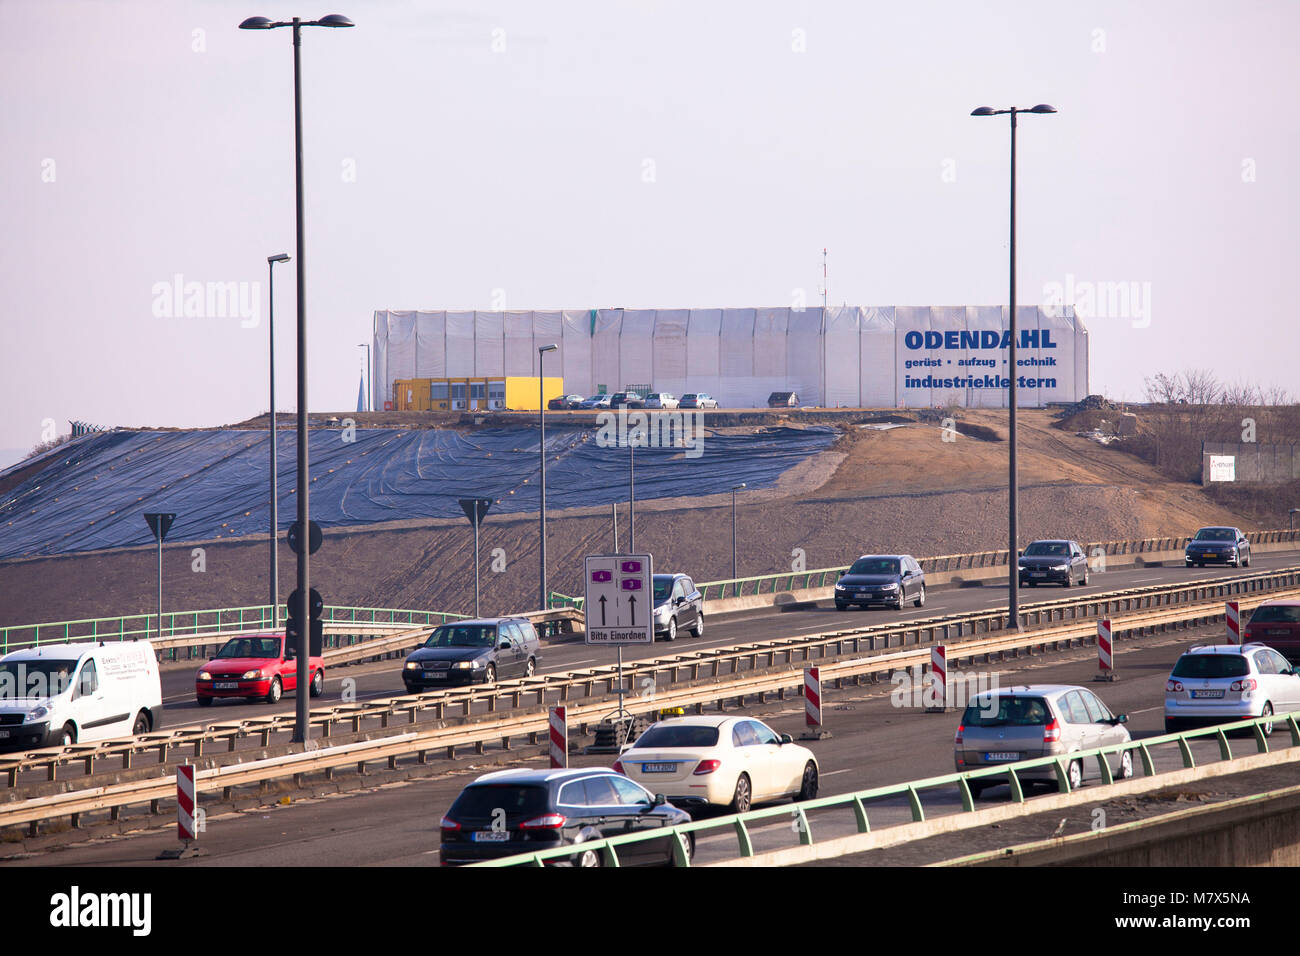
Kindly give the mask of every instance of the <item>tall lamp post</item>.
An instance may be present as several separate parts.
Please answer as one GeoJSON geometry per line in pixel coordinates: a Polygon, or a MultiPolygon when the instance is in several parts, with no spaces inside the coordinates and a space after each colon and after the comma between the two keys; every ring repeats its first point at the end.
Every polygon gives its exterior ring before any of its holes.
{"type": "Polygon", "coordinates": [[[279,598],[278,575],[278,468],[277,449],[278,441],[275,392],[274,309],[273,277],[275,263],[290,261],[288,253],[268,257],[269,297],[270,415],[270,586],[271,630],[278,630],[278,610],[279,598]]]}
{"type": "Polygon", "coordinates": [[[546,541],[546,496],[545,473],[546,456],[545,445],[545,415],[546,405],[544,395],[544,353],[556,350],[558,346],[553,344],[538,347],[539,410],[540,439],[539,444],[540,466],[540,599],[539,608],[543,610],[548,608],[546,541]]]}
{"type": "Polygon", "coordinates": [[[747,488],[747,484],[743,482],[732,488],[732,533],[733,542],[733,581],[738,578],[737,509],[737,504],[736,491],[747,488]]]}
{"type": "Polygon", "coordinates": [[[1009,518],[1008,576],[1009,592],[1007,627],[1019,630],[1018,593],[1018,494],[1017,471],[1017,412],[1016,351],[1017,347],[1016,284],[1016,141],[1017,115],[1023,113],[1047,114],[1058,112],[1055,108],[1044,103],[1028,109],[1011,108],[1000,110],[984,107],[977,108],[969,115],[981,117],[1009,114],[1011,127],[1010,179],[1010,231],[1009,326],[1010,334],[1008,358],[1009,398],[1009,518]]]}
{"type": "Polygon", "coordinates": [[[240,30],[268,30],[283,27],[292,27],[294,71],[297,313],[297,519],[303,543],[297,554],[297,588],[300,604],[296,618],[304,624],[299,633],[297,659],[296,719],[292,742],[305,743],[308,738],[309,643],[311,615],[308,535],[309,521],[309,486],[307,419],[307,347],[305,305],[305,272],[304,249],[300,36],[301,26],[317,26],[331,28],[347,28],[355,26],[347,17],[334,14],[315,21],[304,21],[297,17],[289,21],[274,22],[265,17],[250,17],[240,23],[240,30]]]}

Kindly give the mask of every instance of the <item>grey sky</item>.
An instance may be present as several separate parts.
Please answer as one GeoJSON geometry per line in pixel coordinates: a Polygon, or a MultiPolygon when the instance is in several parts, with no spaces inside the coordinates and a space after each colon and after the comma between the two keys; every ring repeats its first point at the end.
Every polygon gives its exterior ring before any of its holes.
{"type": "MultiPolygon", "coordinates": [[[[3,212],[0,449],[40,442],[43,419],[129,425],[218,425],[266,410],[266,255],[293,251],[292,54],[289,31],[239,32],[243,17],[349,14],[356,30],[304,30],[306,209],[312,408],[353,408],[373,309],[787,306],[799,292],[818,305],[822,247],[830,248],[830,300],[858,305],[1005,303],[1008,120],[969,118],[972,107],[1053,104],[1060,114],[1022,119],[1019,142],[1019,295],[1025,304],[1042,301],[1050,284],[1134,283],[1128,316],[1092,316],[1091,390],[1139,400],[1146,374],[1211,366],[1225,379],[1298,387],[1288,279],[1299,260],[1295,38],[1300,12],[1296,3],[487,3],[347,2],[316,7],[277,2],[92,2],[0,1],[0,208],[3,212]],[[258,325],[233,302],[227,316],[187,316],[154,287],[182,282],[258,284],[258,325]]],[[[278,406],[293,409],[293,265],[277,271],[278,406]]]]}

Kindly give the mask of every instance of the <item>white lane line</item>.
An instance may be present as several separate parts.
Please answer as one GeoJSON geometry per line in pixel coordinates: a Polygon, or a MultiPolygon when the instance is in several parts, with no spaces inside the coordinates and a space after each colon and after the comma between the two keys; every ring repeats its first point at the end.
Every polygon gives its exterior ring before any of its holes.
{"type": "Polygon", "coordinates": [[[1164,710],[1163,706],[1158,707],[1153,707],[1132,711],[1129,712],[1130,716],[1150,712],[1164,710]]]}
{"type": "Polygon", "coordinates": [[[1159,580],[1165,576],[1161,575],[1163,576],[1159,576],[1138,578],[1131,579],[1133,583],[1139,583],[1149,581],[1154,581],[1159,580]]]}
{"type": "Polygon", "coordinates": [[[848,772],[854,768],[848,768],[832,771],[824,772],[820,775],[824,777],[838,774],[848,772]]]}

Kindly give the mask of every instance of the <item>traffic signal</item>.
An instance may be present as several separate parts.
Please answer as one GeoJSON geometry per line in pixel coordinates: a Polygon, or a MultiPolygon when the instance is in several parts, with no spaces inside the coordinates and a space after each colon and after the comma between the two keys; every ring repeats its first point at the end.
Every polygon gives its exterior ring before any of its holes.
{"type": "MultiPolygon", "coordinates": [[[[318,656],[322,655],[323,639],[323,625],[320,618],[323,607],[322,598],[313,587],[309,592],[309,656],[318,656]]],[[[286,622],[286,646],[297,649],[301,629],[299,618],[301,611],[301,603],[299,591],[295,589],[290,596],[287,605],[288,616],[286,622]]]]}

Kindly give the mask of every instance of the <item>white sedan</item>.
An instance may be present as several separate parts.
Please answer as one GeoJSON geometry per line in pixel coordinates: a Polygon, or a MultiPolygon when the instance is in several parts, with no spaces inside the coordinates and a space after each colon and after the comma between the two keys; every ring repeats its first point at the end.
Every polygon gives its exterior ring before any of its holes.
{"type": "Polygon", "coordinates": [[[813,752],[793,742],[789,735],[778,735],[762,722],[747,717],[678,717],[661,721],[648,728],[614,765],[614,769],[687,810],[693,804],[727,806],[735,812],[745,812],[755,803],[792,796],[799,800],[814,799],[818,793],[819,767],[813,752]]]}

